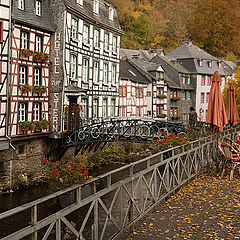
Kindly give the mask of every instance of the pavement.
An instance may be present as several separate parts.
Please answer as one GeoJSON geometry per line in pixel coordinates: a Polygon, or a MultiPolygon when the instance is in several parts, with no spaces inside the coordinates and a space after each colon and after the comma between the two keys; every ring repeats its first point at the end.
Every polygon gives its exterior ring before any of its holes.
{"type": "Polygon", "coordinates": [[[231,182],[229,179],[229,175],[222,179],[214,173],[205,173],[196,178],[170,198],[157,207],[133,227],[133,232],[125,240],[160,240],[164,239],[168,240],[177,239],[189,239],[193,240],[212,239],[217,240],[240,239],[240,177],[235,170],[235,177],[231,182]]]}

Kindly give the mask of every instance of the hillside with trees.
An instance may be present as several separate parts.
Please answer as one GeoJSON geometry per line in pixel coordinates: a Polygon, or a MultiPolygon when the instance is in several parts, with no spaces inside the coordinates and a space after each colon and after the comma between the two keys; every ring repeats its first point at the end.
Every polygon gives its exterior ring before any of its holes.
{"type": "Polygon", "coordinates": [[[126,48],[146,49],[147,48],[163,48],[167,53],[178,46],[185,40],[192,40],[193,43],[215,56],[220,58],[223,57],[233,61],[235,56],[240,55],[240,0],[210,0],[206,1],[194,0],[109,0],[117,8],[121,26],[124,33],[122,37],[121,47],[126,48]]]}

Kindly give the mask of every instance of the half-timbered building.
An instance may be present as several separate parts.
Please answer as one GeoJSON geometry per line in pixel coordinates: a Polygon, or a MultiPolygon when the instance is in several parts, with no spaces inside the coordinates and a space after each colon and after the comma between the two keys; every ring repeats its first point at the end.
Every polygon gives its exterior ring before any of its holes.
{"type": "Polygon", "coordinates": [[[120,28],[116,11],[112,5],[104,1],[96,0],[81,0],[65,1],[52,1],[53,14],[55,22],[58,26],[53,43],[53,49],[54,67],[52,77],[52,89],[53,95],[52,104],[52,123],[53,137],[57,137],[59,133],[69,129],[71,122],[79,119],[79,110],[83,108],[86,119],[96,121],[104,119],[117,117],[118,111],[118,98],[119,58],[120,36],[122,32],[120,28]]]}
{"type": "Polygon", "coordinates": [[[8,136],[8,108],[9,104],[8,99],[8,86],[7,88],[9,81],[9,53],[8,55],[9,49],[9,39],[11,20],[10,15],[11,17],[11,11],[10,0],[0,1],[0,150],[8,149],[9,145],[8,136]]]}

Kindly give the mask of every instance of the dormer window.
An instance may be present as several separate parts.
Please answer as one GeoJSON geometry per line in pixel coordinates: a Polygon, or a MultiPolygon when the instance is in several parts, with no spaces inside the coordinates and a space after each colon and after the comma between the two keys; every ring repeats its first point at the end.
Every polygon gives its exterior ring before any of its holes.
{"type": "Polygon", "coordinates": [[[80,4],[78,5],[83,6],[83,0],[77,0],[77,4],[80,4]]]}
{"type": "Polygon", "coordinates": [[[218,68],[221,68],[222,64],[223,63],[219,61],[218,64],[218,68]]]}
{"type": "Polygon", "coordinates": [[[98,15],[99,13],[99,0],[94,0],[93,5],[93,12],[98,15]]]}
{"type": "Polygon", "coordinates": [[[25,8],[24,0],[18,0],[18,9],[22,10],[26,9],[25,8]]]}
{"type": "Polygon", "coordinates": [[[212,66],[212,61],[208,61],[208,67],[211,68],[212,66]]]}
{"type": "Polygon", "coordinates": [[[109,10],[109,20],[113,21],[113,18],[114,12],[113,8],[110,7],[109,10]]]}
{"type": "Polygon", "coordinates": [[[203,60],[201,58],[199,61],[199,67],[202,67],[203,65],[203,60]]]}
{"type": "Polygon", "coordinates": [[[36,0],[35,7],[36,14],[37,16],[41,16],[42,14],[42,2],[37,0],[36,0]]]}
{"type": "Polygon", "coordinates": [[[160,79],[164,79],[164,72],[157,72],[157,78],[160,79]]]}

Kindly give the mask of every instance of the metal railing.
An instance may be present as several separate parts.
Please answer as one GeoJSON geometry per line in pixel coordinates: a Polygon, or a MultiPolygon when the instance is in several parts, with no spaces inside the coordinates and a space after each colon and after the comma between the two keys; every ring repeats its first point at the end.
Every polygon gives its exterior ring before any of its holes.
{"type": "MultiPolygon", "coordinates": [[[[131,226],[153,208],[162,200],[173,193],[183,185],[200,173],[201,170],[211,165],[216,157],[216,134],[215,134],[184,145],[172,148],[135,162],[92,179],[84,183],[50,195],[0,214],[0,225],[4,221],[15,219],[20,215],[25,218],[29,217],[25,225],[16,230],[10,229],[13,232],[1,237],[2,240],[27,239],[54,239],[58,240],[63,239],[79,239],[77,240],[91,239],[95,240],[116,239],[121,235],[121,233],[131,226]],[[68,197],[68,201],[57,210],[53,212],[52,207],[46,211],[46,204],[55,204],[63,197],[68,197]]],[[[231,135],[231,128],[223,132],[220,137],[231,135]]],[[[233,135],[236,135],[236,129],[233,129],[233,135]]]]}

